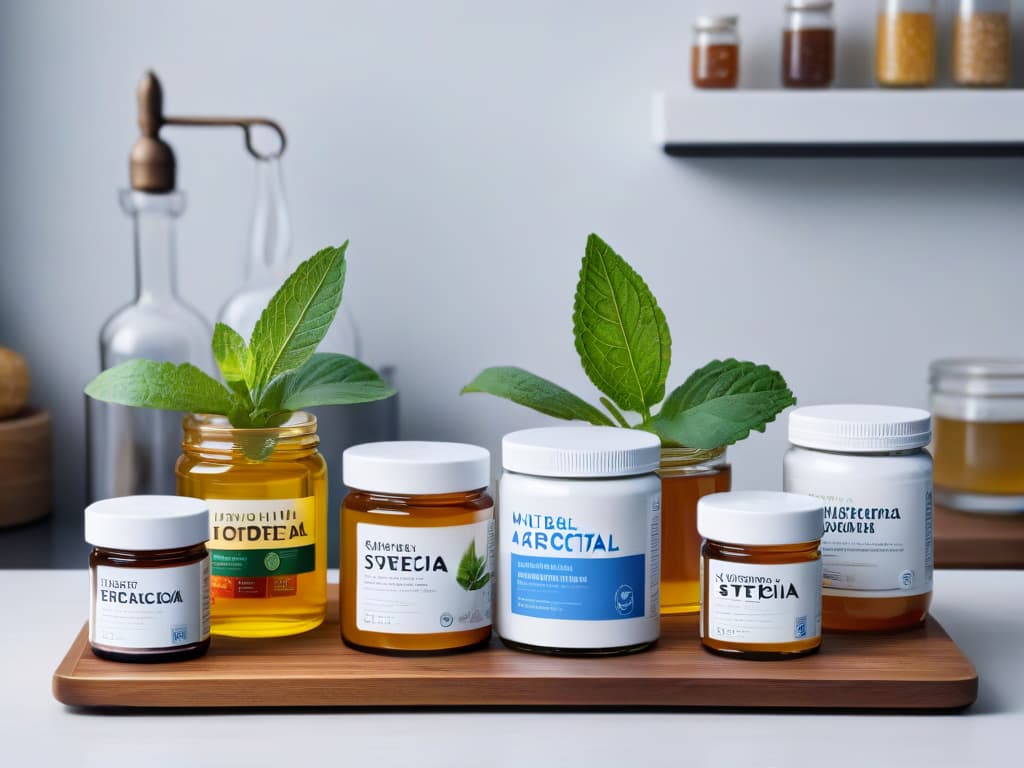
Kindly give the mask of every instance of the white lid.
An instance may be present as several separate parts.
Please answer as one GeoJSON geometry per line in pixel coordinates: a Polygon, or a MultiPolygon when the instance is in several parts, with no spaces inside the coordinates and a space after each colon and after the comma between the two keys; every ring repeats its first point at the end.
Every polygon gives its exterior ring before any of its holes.
{"type": "Polygon", "coordinates": [[[209,537],[209,514],[207,501],[190,497],[151,495],[138,495],[112,498],[96,501],[85,509],[85,540],[93,546],[132,551],[149,551],[186,548],[207,541],[209,537]]]}
{"type": "Polygon", "coordinates": [[[739,17],[735,15],[705,15],[697,17],[694,23],[694,30],[701,31],[729,30],[737,28],[739,17]]]}
{"type": "Polygon", "coordinates": [[[345,449],[342,458],[342,480],[347,487],[372,492],[412,495],[454,493],[488,487],[490,479],[490,453],[482,447],[460,443],[421,441],[395,441],[362,444],[345,449]]]}
{"type": "Polygon", "coordinates": [[[596,426],[577,426],[573,427],[552,427],[523,430],[507,434],[502,440],[503,468],[515,472],[546,477],[579,478],[617,477],[649,473],[657,469],[660,461],[661,440],[652,433],[624,428],[596,426]]]}
{"type": "Polygon", "coordinates": [[[712,494],[699,498],[697,505],[697,528],[701,536],[707,539],[741,545],[764,546],[795,544],[820,540],[824,531],[824,514],[821,500],[807,495],[772,491],[737,491],[712,494]]]}
{"type": "Polygon", "coordinates": [[[925,446],[931,440],[931,415],[923,409],[890,406],[851,404],[809,406],[796,409],[789,414],[789,441],[795,445],[815,449],[841,452],[862,453],[908,450],[925,446]]]}

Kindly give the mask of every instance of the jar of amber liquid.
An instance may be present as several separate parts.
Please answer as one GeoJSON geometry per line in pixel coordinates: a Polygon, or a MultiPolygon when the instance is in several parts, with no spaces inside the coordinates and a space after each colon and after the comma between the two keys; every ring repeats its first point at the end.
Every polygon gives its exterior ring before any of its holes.
{"type": "Polygon", "coordinates": [[[824,505],[823,566],[823,627],[828,630],[880,631],[916,627],[925,620],[932,596],[933,568],[933,462],[925,447],[931,439],[931,414],[921,409],[879,405],[839,404],[802,407],[789,413],[789,439],[793,447],[784,455],[783,476],[784,490],[817,497],[824,505]]]}
{"type": "Polygon", "coordinates": [[[725,447],[709,451],[679,447],[662,447],[658,474],[661,480],[662,496],[661,518],[662,540],[660,600],[662,615],[696,613],[700,606],[700,557],[701,537],[697,529],[697,507],[699,499],[710,494],[729,491],[731,487],[731,466],[727,463],[725,447]]]}
{"type": "Polygon", "coordinates": [[[704,16],[697,19],[694,25],[694,39],[691,51],[691,71],[692,83],[696,88],[719,89],[730,89],[736,87],[739,79],[739,55],[738,16],[704,16]]]}
{"type": "Polygon", "coordinates": [[[701,551],[701,604],[700,635],[705,648],[715,653],[751,659],[773,659],[794,658],[818,651],[822,638],[822,570],[820,542],[823,531],[823,502],[810,496],[766,491],[748,491],[708,495],[698,502],[698,528],[704,539],[701,551]]]}
{"type": "Polygon", "coordinates": [[[953,46],[953,78],[957,85],[979,87],[1003,87],[1009,85],[1012,73],[1012,29],[1010,11],[1010,0],[961,0],[954,27],[953,46]]]}
{"type": "Polygon", "coordinates": [[[783,32],[782,77],[783,85],[788,88],[824,88],[832,84],[834,69],[835,32],[833,17],[833,0],[790,0],[786,6],[786,20],[783,32]]]}
{"type": "Polygon", "coordinates": [[[317,450],[316,418],[298,411],[283,426],[275,428],[233,428],[224,416],[192,415],[184,417],[183,453],[176,465],[177,490],[180,495],[204,499],[209,504],[211,569],[211,629],[214,634],[241,637],[275,637],[295,634],[315,628],[323,622],[326,612],[327,473],[325,461],[317,450]]]}
{"type": "Polygon", "coordinates": [[[933,84],[936,74],[937,44],[934,0],[881,0],[876,23],[876,79],[880,85],[890,87],[926,87],[933,84]]]}
{"type": "Polygon", "coordinates": [[[358,649],[378,652],[415,653],[466,650],[486,644],[491,636],[495,537],[493,501],[487,492],[490,473],[490,452],[478,446],[440,442],[395,441],[352,446],[343,453],[343,483],[351,490],[342,503],[340,604],[342,641],[358,649]]]}
{"type": "Polygon", "coordinates": [[[935,415],[932,449],[935,463],[935,497],[938,504],[958,511],[997,514],[1024,513],[1024,360],[950,359],[937,361],[931,365],[932,408],[935,415]]]}

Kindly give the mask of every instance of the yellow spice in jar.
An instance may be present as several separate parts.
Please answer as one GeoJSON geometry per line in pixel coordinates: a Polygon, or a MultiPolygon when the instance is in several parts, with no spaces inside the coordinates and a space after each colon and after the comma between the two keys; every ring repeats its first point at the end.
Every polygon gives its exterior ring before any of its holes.
{"type": "Polygon", "coordinates": [[[1011,77],[1011,41],[1012,33],[1009,15],[1004,13],[978,12],[965,17],[958,17],[954,28],[953,65],[954,80],[961,85],[995,86],[1008,85],[1011,77]]]}
{"type": "Polygon", "coordinates": [[[934,17],[931,13],[909,12],[879,14],[877,21],[876,56],[876,76],[879,83],[886,86],[929,86],[934,81],[936,68],[936,37],[934,17]]]}

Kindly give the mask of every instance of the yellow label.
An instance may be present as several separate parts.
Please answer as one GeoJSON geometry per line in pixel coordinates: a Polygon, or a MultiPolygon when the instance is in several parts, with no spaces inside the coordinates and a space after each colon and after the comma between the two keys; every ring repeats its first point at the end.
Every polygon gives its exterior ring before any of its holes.
{"type": "Polygon", "coordinates": [[[314,496],[295,499],[245,500],[208,499],[210,518],[210,540],[207,545],[210,550],[257,550],[301,547],[316,544],[316,518],[314,496]]]}

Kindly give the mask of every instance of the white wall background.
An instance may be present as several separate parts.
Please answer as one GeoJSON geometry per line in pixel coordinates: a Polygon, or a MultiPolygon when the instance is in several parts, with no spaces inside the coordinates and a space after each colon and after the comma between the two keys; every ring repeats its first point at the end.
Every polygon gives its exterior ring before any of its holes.
{"type": "MultiPolygon", "coordinates": [[[[849,400],[925,405],[927,363],[937,356],[972,353],[1022,354],[1020,216],[1024,207],[1022,160],[676,160],[650,145],[649,98],[655,88],[688,87],[689,24],[700,10],[742,10],[744,85],[771,88],[777,80],[781,0],[590,2],[442,0],[364,0],[348,2],[150,2],[6,0],[0,10],[0,341],[25,353],[34,372],[34,399],[56,417],[58,513],[77,520],[84,494],[83,384],[97,371],[97,334],[105,318],[133,295],[130,224],[117,207],[115,191],[127,183],[127,153],[136,136],[134,86],[149,66],[162,76],[168,113],[268,114],[284,122],[291,140],[285,163],[296,247],[303,254],[351,238],[346,301],[360,323],[369,361],[399,365],[403,437],[465,440],[498,450],[502,433],[548,421],[522,408],[480,395],[458,397],[458,389],[488,364],[519,364],[596,399],[572,349],[570,308],[586,233],[596,230],[633,263],[653,287],[674,332],[672,386],[713,356],[747,356],[782,369],[802,403],[849,400]]],[[[241,278],[254,169],[233,132],[168,131],[191,208],[179,222],[179,285],[189,301],[211,318],[241,278]]],[[[873,1],[840,0],[839,83],[863,85],[870,80],[873,1]]],[[[732,451],[738,487],[779,486],[785,419],[732,451]]]]}

